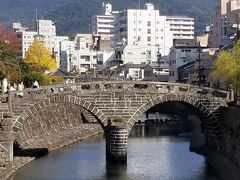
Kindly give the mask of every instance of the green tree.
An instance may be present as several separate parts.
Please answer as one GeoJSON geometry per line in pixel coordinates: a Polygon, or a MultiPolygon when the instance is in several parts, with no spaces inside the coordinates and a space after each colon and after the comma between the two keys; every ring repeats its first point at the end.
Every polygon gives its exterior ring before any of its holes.
{"type": "Polygon", "coordinates": [[[12,83],[16,83],[20,81],[21,79],[21,69],[19,65],[19,63],[16,59],[16,53],[12,50],[11,49],[10,44],[7,42],[9,41],[1,40],[0,41],[0,79],[6,78],[12,83]]]}
{"type": "Polygon", "coordinates": [[[41,86],[43,83],[44,79],[43,74],[39,73],[41,72],[32,71],[28,73],[27,73],[24,78],[24,83],[26,87],[31,87],[34,81],[37,81],[41,86]]]}
{"type": "Polygon", "coordinates": [[[227,85],[232,85],[236,92],[239,92],[240,90],[240,43],[238,42],[231,50],[227,51],[221,51],[219,55],[216,59],[213,65],[213,68],[211,74],[212,77],[217,80],[222,79],[226,84],[227,85]]]}

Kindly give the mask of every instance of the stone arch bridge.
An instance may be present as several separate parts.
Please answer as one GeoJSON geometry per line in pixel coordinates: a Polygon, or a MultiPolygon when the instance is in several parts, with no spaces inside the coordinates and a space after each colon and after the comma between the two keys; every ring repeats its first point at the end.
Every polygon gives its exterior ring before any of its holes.
{"type": "MultiPolygon", "coordinates": [[[[13,143],[18,137],[19,132],[26,126],[32,126],[28,119],[34,119],[35,115],[43,114],[43,109],[51,106],[53,109],[61,104],[63,105],[72,104],[76,107],[82,108],[98,121],[104,130],[106,135],[106,151],[109,158],[126,159],[127,139],[129,133],[134,124],[142,114],[152,107],[163,102],[173,101],[186,103],[194,107],[199,110],[204,118],[203,122],[204,131],[207,137],[208,143],[217,146],[220,138],[221,130],[219,127],[218,117],[219,113],[218,109],[222,106],[227,106],[227,103],[231,101],[231,96],[230,92],[211,89],[212,88],[201,87],[184,84],[153,82],[129,81],[101,81],[97,82],[87,82],[75,84],[62,84],[51,86],[46,86],[35,89],[25,89],[23,97],[18,96],[20,92],[10,92],[0,95],[0,162],[2,167],[13,160],[13,143]],[[124,118],[124,122],[113,122],[118,115],[124,118]]],[[[40,125],[44,128],[54,127],[54,124],[45,123],[49,125],[40,125]]],[[[66,117],[69,123],[75,125],[71,121],[71,117],[66,117]]],[[[70,107],[65,113],[71,113],[70,107]]],[[[31,137],[33,135],[29,133],[31,137]]]]}

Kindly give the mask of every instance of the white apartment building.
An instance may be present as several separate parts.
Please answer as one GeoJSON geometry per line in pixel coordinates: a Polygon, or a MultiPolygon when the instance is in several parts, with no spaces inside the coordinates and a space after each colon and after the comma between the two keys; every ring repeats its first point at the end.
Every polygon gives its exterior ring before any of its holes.
{"type": "Polygon", "coordinates": [[[109,4],[104,4],[103,2],[102,9],[104,12],[105,10],[104,15],[94,15],[92,18],[92,30],[94,34],[104,35],[108,35],[113,38],[115,30],[116,26],[115,27],[117,20],[117,16],[118,12],[116,11],[112,11],[112,5],[108,3],[109,4]]]}
{"type": "Polygon", "coordinates": [[[61,56],[61,50],[62,42],[64,41],[68,41],[69,37],[67,36],[57,36],[55,37],[54,46],[54,53],[53,55],[57,63],[57,67],[59,68],[60,66],[61,60],[60,62],[61,56]]]}
{"type": "Polygon", "coordinates": [[[53,21],[49,20],[38,20],[37,23],[37,29],[38,35],[44,36],[43,37],[43,42],[45,46],[45,48],[46,46],[51,54],[55,53],[54,52],[54,48],[56,35],[56,26],[55,26],[53,21]]]}
{"type": "Polygon", "coordinates": [[[173,39],[194,39],[194,18],[190,18],[185,16],[167,16],[167,22],[171,23],[170,24],[170,29],[173,33],[173,39]]]}
{"type": "Polygon", "coordinates": [[[129,9],[120,13],[120,20],[118,41],[125,40],[127,45],[132,46],[131,49],[135,48],[136,49],[145,49],[147,46],[151,52],[152,60],[156,59],[158,51],[158,49],[163,56],[168,55],[170,49],[172,45],[173,39],[172,33],[170,30],[170,26],[167,22],[166,16],[159,16],[159,10],[155,10],[153,4],[146,3],[146,9],[141,10],[137,9],[129,9]]]}
{"type": "Polygon", "coordinates": [[[77,57],[75,49],[75,45],[74,41],[67,40],[63,40],[62,42],[61,40],[60,48],[61,50],[60,55],[61,53],[60,60],[60,69],[67,72],[71,72],[73,69],[73,64],[77,64],[76,59],[77,57]],[[73,62],[74,61],[76,62],[73,62]]]}
{"type": "Polygon", "coordinates": [[[102,69],[103,62],[105,62],[109,60],[110,57],[112,61],[116,57],[114,56],[113,58],[115,51],[111,51],[109,48],[109,43],[106,43],[106,41],[110,41],[109,37],[106,40],[106,35],[83,34],[77,34],[74,38],[73,40],[69,40],[63,41],[61,43],[61,66],[60,66],[63,71],[65,71],[78,74],[83,74],[90,70],[91,70],[91,73],[96,72],[97,67],[97,63],[100,62],[99,64],[101,69],[102,69]]]}
{"type": "Polygon", "coordinates": [[[96,70],[97,58],[97,52],[94,47],[93,39],[93,35],[91,34],[77,34],[74,41],[75,45],[75,49],[77,54],[77,62],[74,64],[73,65],[76,70],[77,68],[77,73],[83,73],[89,70],[90,69],[96,70]]]}
{"type": "Polygon", "coordinates": [[[18,59],[21,60],[25,58],[25,55],[27,51],[31,45],[34,41],[35,37],[37,34],[37,32],[35,31],[28,31],[28,29],[23,27],[22,27],[21,23],[13,23],[13,28],[15,32],[17,37],[18,37],[20,44],[19,48],[19,52],[17,56],[18,59]]]}
{"type": "Polygon", "coordinates": [[[57,67],[60,67],[60,53],[61,41],[65,40],[69,40],[67,36],[56,36],[56,27],[52,21],[50,20],[37,20],[37,24],[36,31],[29,31],[28,28],[23,27],[20,23],[13,23],[13,28],[16,34],[20,41],[20,48],[19,50],[20,52],[18,56],[18,59],[23,60],[27,51],[31,45],[34,41],[35,40],[39,40],[43,42],[44,46],[48,49],[50,53],[55,59],[57,63],[57,67]]]}
{"type": "Polygon", "coordinates": [[[154,5],[150,3],[146,3],[145,9],[129,9],[122,11],[112,11],[112,6],[109,4],[103,6],[105,9],[105,15],[99,16],[93,16],[93,32],[101,34],[105,33],[98,28],[101,27],[106,33],[111,35],[112,45],[117,52],[121,51],[123,63],[149,63],[152,61],[156,61],[158,53],[164,56],[168,55],[173,44],[173,39],[175,38],[194,39],[194,22],[193,18],[173,16],[160,16],[159,10],[155,10],[154,5]],[[175,32],[175,36],[173,35],[175,32]]]}

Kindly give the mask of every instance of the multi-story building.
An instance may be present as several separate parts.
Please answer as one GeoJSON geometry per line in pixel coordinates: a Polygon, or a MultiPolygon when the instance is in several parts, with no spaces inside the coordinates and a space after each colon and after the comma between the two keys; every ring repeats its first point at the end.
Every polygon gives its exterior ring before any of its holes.
{"type": "Polygon", "coordinates": [[[170,24],[170,29],[173,33],[173,39],[194,39],[194,18],[192,18],[184,16],[167,16],[167,22],[171,23],[170,24]]]}
{"type": "Polygon", "coordinates": [[[13,28],[15,32],[17,37],[18,37],[20,44],[19,48],[19,52],[17,58],[21,60],[25,58],[25,55],[27,51],[31,45],[34,41],[34,37],[38,34],[37,33],[36,31],[29,31],[28,28],[26,28],[22,27],[21,23],[13,23],[13,28]]]}
{"type": "Polygon", "coordinates": [[[240,18],[240,1],[238,0],[220,0],[215,8],[215,10],[213,16],[213,22],[210,30],[209,37],[209,47],[218,48],[224,46],[228,44],[233,43],[233,41],[236,36],[238,30],[240,26],[239,24],[240,18]]]}
{"type": "Polygon", "coordinates": [[[175,40],[174,44],[170,51],[169,60],[169,80],[170,82],[174,82],[178,81],[179,77],[178,76],[178,68],[182,66],[191,62],[196,62],[194,61],[198,60],[199,54],[199,45],[195,43],[197,42],[194,40],[185,40],[181,39],[183,40],[175,40]]]}
{"type": "Polygon", "coordinates": [[[44,46],[48,49],[50,54],[54,57],[57,63],[58,67],[60,67],[60,50],[61,44],[60,46],[61,41],[66,40],[69,38],[66,36],[56,36],[56,27],[53,22],[54,21],[48,20],[37,20],[37,26],[35,30],[33,32],[31,29],[31,31],[21,25],[21,23],[13,23],[13,28],[16,34],[20,41],[20,47],[18,57],[18,59],[23,60],[27,51],[31,45],[34,41],[35,40],[39,40],[43,42],[44,46]]]}
{"type": "Polygon", "coordinates": [[[120,27],[119,32],[118,41],[126,40],[126,45],[132,46],[131,49],[135,49],[148,48],[151,52],[152,60],[156,59],[159,50],[162,55],[168,55],[170,49],[172,45],[173,39],[172,33],[170,30],[170,26],[167,22],[166,16],[159,16],[159,10],[155,10],[153,4],[146,3],[146,9],[130,9],[123,11],[119,14],[120,18],[119,25],[118,27],[120,27]]]}
{"type": "Polygon", "coordinates": [[[56,35],[56,26],[55,26],[53,21],[49,20],[37,20],[37,29],[38,35],[43,36],[43,42],[45,46],[45,48],[46,46],[51,54],[55,53],[54,52],[54,48],[56,35]]]}
{"type": "Polygon", "coordinates": [[[105,11],[103,15],[94,15],[92,18],[92,30],[94,34],[104,35],[108,35],[111,37],[113,37],[115,32],[116,25],[118,12],[116,11],[112,11],[112,5],[108,3],[109,4],[104,4],[103,2],[102,9],[104,11],[105,11]]]}
{"type": "Polygon", "coordinates": [[[99,29],[101,27],[106,33],[111,35],[112,45],[116,50],[118,59],[118,54],[122,54],[121,57],[123,59],[123,63],[149,63],[157,60],[158,53],[163,56],[168,55],[171,47],[172,47],[174,38],[173,33],[175,34],[175,38],[194,39],[194,22],[193,18],[183,17],[177,17],[160,16],[159,10],[155,10],[154,5],[150,3],[146,3],[145,9],[129,9],[122,11],[112,11],[112,7],[109,3],[105,6],[105,15],[99,16],[93,16],[93,32],[96,33],[103,34],[104,32],[99,29]],[[175,33],[177,30],[179,34],[175,33]],[[174,26],[178,26],[174,28],[174,26]]]}
{"type": "Polygon", "coordinates": [[[65,40],[61,42],[61,63],[60,68],[64,71],[73,73],[78,74],[83,74],[88,72],[91,73],[95,73],[97,69],[98,71],[102,71],[103,66],[97,68],[97,64],[99,65],[103,65],[103,62],[109,61],[110,57],[112,61],[115,57],[116,56],[112,57],[112,55],[115,55],[115,51],[114,51],[109,47],[110,43],[110,37],[107,35],[84,34],[77,34],[75,37],[70,40],[65,40]]]}

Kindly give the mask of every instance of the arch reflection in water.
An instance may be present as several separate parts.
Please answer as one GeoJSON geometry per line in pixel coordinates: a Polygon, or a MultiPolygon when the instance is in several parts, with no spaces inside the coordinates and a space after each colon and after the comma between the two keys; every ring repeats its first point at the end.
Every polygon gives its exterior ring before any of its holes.
{"type": "MultiPolygon", "coordinates": [[[[188,139],[171,136],[159,136],[151,137],[146,135],[148,138],[143,138],[131,136],[129,139],[128,154],[128,161],[124,164],[106,163],[105,158],[105,141],[103,137],[98,137],[80,142],[78,143],[48,154],[48,155],[35,161],[20,169],[13,175],[11,180],[34,180],[38,179],[49,180],[62,180],[95,179],[115,179],[119,180],[132,179],[148,179],[153,180],[157,179],[186,180],[215,180],[217,177],[208,166],[203,156],[188,151],[189,143],[188,139]]],[[[157,132],[153,127],[148,131],[157,132]]],[[[135,130],[135,126],[132,131],[133,133],[135,130]]],[[[137,126],[138,130],[143,130],[138,127],[137,126]]]]}

